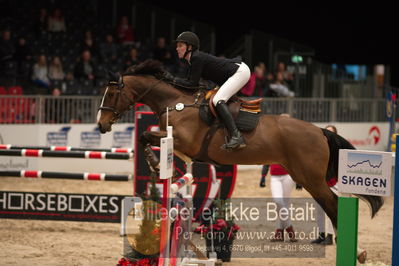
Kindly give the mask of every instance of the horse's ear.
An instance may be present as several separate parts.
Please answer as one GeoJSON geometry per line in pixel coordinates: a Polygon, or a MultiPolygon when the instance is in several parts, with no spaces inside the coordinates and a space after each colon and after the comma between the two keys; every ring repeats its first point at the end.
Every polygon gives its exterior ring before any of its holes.
{"type": "Polygon", "coordinates": [[[113,81],[118,82],[119,80],[119,76],[121,76],[117,73],[115,73],[109,70],[106,71],[108,75],[110,81],[113,81]]]}
{"type": "Polygon", "coordinates": [[[113,75],[113,73],[108,69],[105,70],[105,71],[108,79],[112,79],[113,75]]]}

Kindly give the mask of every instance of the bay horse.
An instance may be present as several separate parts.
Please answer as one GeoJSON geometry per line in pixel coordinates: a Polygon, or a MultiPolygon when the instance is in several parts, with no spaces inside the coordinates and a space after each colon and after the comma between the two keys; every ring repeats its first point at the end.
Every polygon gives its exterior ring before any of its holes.
{"type": "MultiPolygon", "coordinates": [[[[164,80],[165,73],[160,62],[152,60],[147,60],[141,64],[130,68],[122,75],[114,76],[109,82],[104,94],[98,114],[97,121],[101,134],[110,131],[113,124],[138,101],[147,105],[159,116],[161,132],[145,132],[140,141],[146,150],[148,156],[149,164],[154,170],[158,161],[152,157],[150,145],[159,146],[160,138],[166,136],[166,108],[169,108],[168,124],[173,126],[174,147],[178,156],[185,158],[194,158],[204,150],[210,163],[224,164],[229,165],[235,164],[250,165],[281,164],[288,172],[296,183],[301,185],[306,189],[325,211],[330,218],[336,230],[337,227],[337,214],[338,202],[337,197],[330,189],[328,183],[336,180],[338,172],[338,155],[339,149],[355,149],[348,141],[336,134],[307,122],[293,118],[279,115],[266,115],[262,114],[256,128],[250,132],[243,133],[247,146],[243,149],[230,152],[220,148],[225,140],[225,132],[221,127],[209,134],[210,127],[199,116],[198,94],[177,88],[164,80]]],[[[370,204],[372,218],[376,214],[383,204],[383,197],[363,195],[356,195],[370,204]]]]}

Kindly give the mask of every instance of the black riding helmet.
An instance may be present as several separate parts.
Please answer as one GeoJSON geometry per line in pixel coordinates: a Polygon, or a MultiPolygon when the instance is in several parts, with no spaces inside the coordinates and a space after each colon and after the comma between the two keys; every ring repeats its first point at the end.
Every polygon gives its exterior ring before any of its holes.
{"type": "Polygon", "coordinates": [[[192,45],[194,51],[200,47],[200,41],[198,37],[195,33],[189,31],[185,31],[180,34],[175,41],[176,42],[184,42],[188,44],[188,45],[192,45]]]}

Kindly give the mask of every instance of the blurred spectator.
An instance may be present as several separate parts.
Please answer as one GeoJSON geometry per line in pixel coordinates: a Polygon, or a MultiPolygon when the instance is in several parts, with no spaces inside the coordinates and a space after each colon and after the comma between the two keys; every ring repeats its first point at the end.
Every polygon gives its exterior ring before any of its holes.
{"type": "Polygon", "coordinates": [[[75,76],[77,79],[84,80],[94,81],[95,77],[94,75],[95,71],[95,63],[91,56],[91,54],[89,50],[84,50],[81,55],[81,59],[79,61],[76,65],[74,71],[75,76]]]}
{"type": "Polygon", "coordinates": [[[277,65],[276,75],[280,72],[285,83],[287,83],[289,85],[291,84],[294,78],[292,73],[286,70],[286,68],[285,63],[281,62],[280,61],[277,65]]]}
{"type": "Polygon", "coordinates": [[[106,37],[105,42],[100,44],[100,51],[103,62],[104,61],[116,60],[118,53],[118,45],[114,42],[114,38],[112,34],[107,34],[106,37]]]}
{"type": "Polygon", "coordinates": [[[176,61],[171,51],[169,50],[167,50],[167,51],[164,58],[164,66],[166,70],[172,73],[175,73],[177,68],[176,61]]]}
{"type": "Polygon", "coordinates": [[[61,108],[62,106],[61,99],[57,98],[61,95],[61,91],[59,88],[56,88],[52,89],[51,94],[54,97],[48,98],[46,99],[45,106],[45,119],[46,123],[64,123],[66,122],[64,118],[66,114],[62,112],[61,108]]]}
{"type": "Polygon", "coordinates": [[[30,47],[31,46],[26,45],[26,40],[24,37],[20,37],[15,48],[15,51],[14,58],[17,63],[18,69],[19,71],[19,73],[24,62],[30,62],[32,58],[32,51],[30,47]]]}
{"type": "Polygon", "coordinates": [[[130,49],[128,56],[127,56],[123,66],[125,70],[129,67],[133,65],[136,65],[142,62],[141,61],[139,58],[138,50],[135,48],[131,48],[133,49],[130,49]]]}
{"type": "Polygon", "coordinates": [[[47,9],[43,8],[41,8],[39,12],[39,15],[37,19],[34,24],[34,29],[36,33],[37,36],[39,37],[48,31],[48,18],[47,9]]]}
{"type": "MultiPolygon", "coordinates": [[[[270,90],[274,92],[278,97],[292,97],[296,94],[290,90],[289,90],[288,86],[284,80],[282,72],[278,72],[276,75],[276,78],[274,82],[270,84],[270,90]]],[[[268,95],[271,96],[273,95],[268,95]]]]}
{"type": "Polygon", "coordinates": [[[254,72],[251,74],[250,79],[246,85],[245,85],[241,91],[242,95],[249,96],[264,97],[269,87],[269,79],[271,78],[270,73],[267,77],[265,72],[266,70],[264,63],[260,63],[254,68],[254,72]]]}
{"type": "Polygon", "coordinates": [[[54,9],[52,14],[48,19],[48,31],[53,32],[65,32],[66,30],[65,20],[63,15],[62,14],[61,9],[57,8],[55,9],[54,9]]]}
{"type": "Polygon", "coordinates": [[[274,76],[272,72],[267,71],[266,65],[262,62],[260,62],[259,65],[259,67],[263,69],[264,75],[264,84],[263,97],[270,97],[270,94],[276,94],[270,89],[270,85],[274,80],[274,76]]]}
{"type": "Polygon", "coordinates": [[[262,187],[266,187],[266,177],[270,167],[269,165],[263,165],[262,168],[261,173],[261,177],[259,186],[262,187]]]}
{"type": "Polygon", "coordinates": [[[56,89],[53,89],[51,94],[53,95],[51,96],[57,97],[61,95],[61,91],[59,89],[55,88],[56,89]]]}
{"type": "Polygon", "coordinates": [[[49,68],[49,77],[51,81],[60,81],[64,80],[65,76],[60,58],[57,56],[55,56],[51,62],[49,68]]]}
{"type": "Polygon", "coordinates": [[[69,123],[73,124],[77,124],[81,123],[81,119],[77,118],[71,118],[69,122],[69,123]]]}
{"type": "Polygon", "coordinates": [[[0,41],[0,85],[10,86],[15,85],[16,80],[17,76],[17,65],[13,58],[14,53],[15,49],[14,45],[11,40],[11,32],[7,29],[2,32],[2,35],[0,41]]]}
{"type": "Polygon", "coordinates": [[[42,54],[38,56],[37,62],[33,67],[32,79],[34,83],[38,86],[42,88],[49,88],[50,84],[50,81],[48,75],[48,70],[46,56],[42,54]]]}
{"type": "Polygon", "coordinates": [[[91,30],[86,30],[84,34],[84,39],[90,38],[88,39],[93,39],[92,32],[91,30]]]}
{"type": "Polygon", "coordinates": [[[273,81],[274,77],[273,73],[268,71],[267,70],[265,63],[261,62],[259,62],[258,66],[263,69],[264,75],[267,81],[269,82],[273,81]]]}
{"type": "Polygon", "coordinates": [[[265,74],[265,68],[261,66],[258,65],[255,69],[254,73],[255,75],[255,86],[254,91],[252,95],[255,96],[263,97],[267,88],[267,80],[265,74]]]}
{"type": "Polygon", "coordinates": [[[11,38],[11,34],[10,30],[4,30],[2,33],[2,37],[0,41],[0,62],[4,62],[12,59],[15,51],[15,48],[12,42],[11,38]]]}
{"type": "Polygon", "coordinates": [[[99,52],[97,46],[91,36],[90,35],[92,34],[85,34],[85,38],[82,45],[82,51],[87,50],[89,50],[93,58],[98,59],[99,59],[99,52]]]}
{"type": "Polygon", "coordinates": [[[63,82],[61,86],[62,92],[64,94],[73,94],[75,89],[76,89],[77,85],[72,72],[66,72],[65,77],[65,82],[63,82]]]}
{"type": "Polygon", "coordinates": [[[155,47],[153,50],[153,59],[160,61],[165,64],[166,62],[170,57],[171,56],[170,51],[166,46],[166,41],[164,37],[159,37],[157,40],[157,42],[155,47]],[[168,53],[169,51],[169,55],[168,53]]]}
{"type": "Polygon", "coordinates": [[[253,93],[255,88],[256,81],[256,77],[255,73],[251,73],[250,77],[248,81],[241,90],[240,93],[241,94],[244,96],[252,96],[253,93]]]}
{"type": "Polygon", "coordinates": [[[74,80],[74,74],[71,72],[67,72],[65,76],[65,80],[67,81],[74,80]]]}
{"type": "Polygon", "coordinates": [[[121,42],[124,46],[125,45],[133,44],[135,40],[134,39],[133,29],[131,25],[129,24],[127,16],[123,16],[120,20],[120,21],[117,27],[117,34],[120,44],[121,42]]]}

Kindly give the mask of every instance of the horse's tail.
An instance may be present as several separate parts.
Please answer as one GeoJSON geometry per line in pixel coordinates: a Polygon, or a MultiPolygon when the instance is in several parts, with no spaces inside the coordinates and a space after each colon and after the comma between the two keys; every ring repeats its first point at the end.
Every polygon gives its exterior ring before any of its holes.
{"type": "MultiPolygon", "coordinates": [[[[338,175],[339,149],[355,149],[355,147],[350,143],[342,137],[326,129],[322,129],[323,133],[328,140],[328,142],[330,153],[329,161],[326,176],[327,182],[334,179],[337,179],[338,175]]],[[[353,194],[368,203],[372,213],[372,219],[382,206],[384,202],[383,198],[379,196],[363,195],[353,194]]]]}

